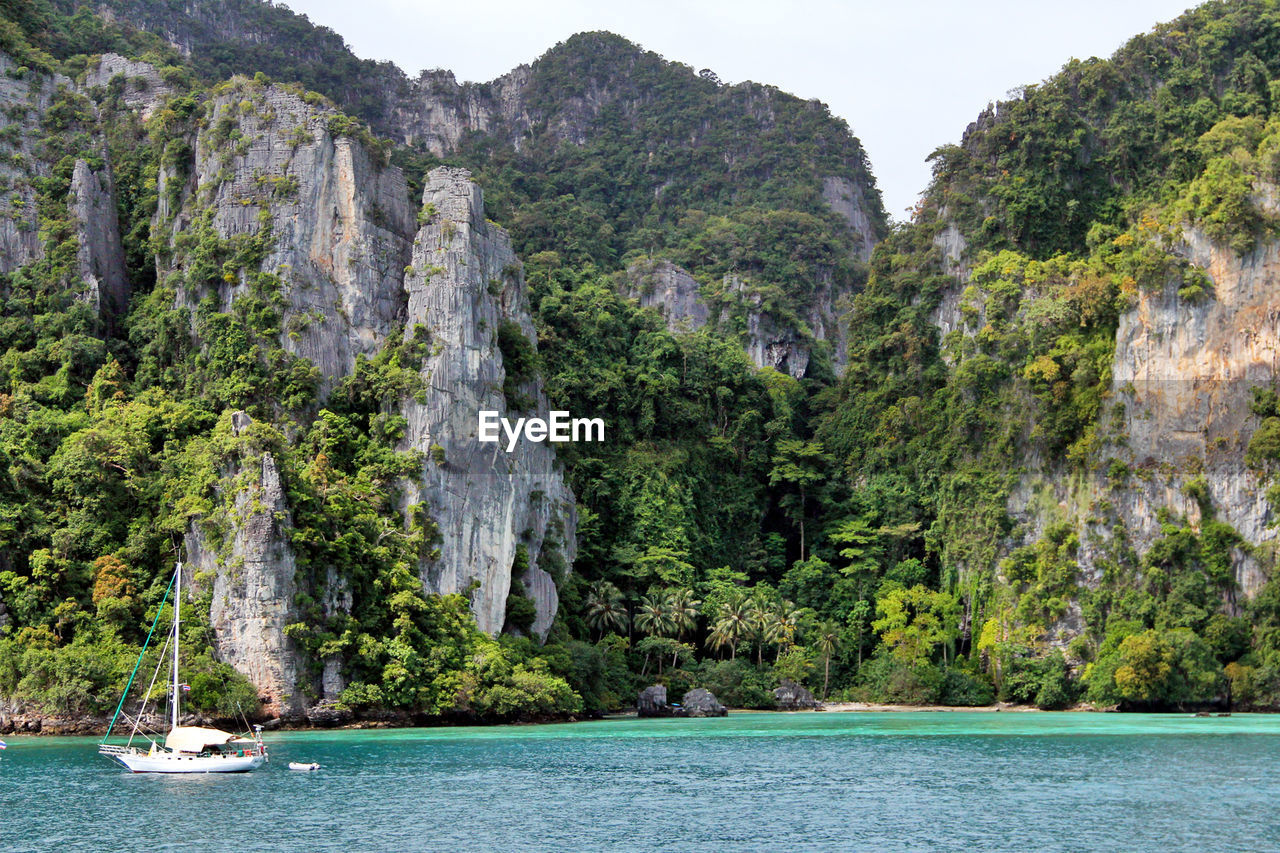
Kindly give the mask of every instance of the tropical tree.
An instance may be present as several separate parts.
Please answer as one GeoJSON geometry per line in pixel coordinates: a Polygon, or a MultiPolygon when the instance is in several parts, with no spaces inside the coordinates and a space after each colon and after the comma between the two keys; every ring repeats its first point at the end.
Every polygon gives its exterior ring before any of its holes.
{"type": "Polygon", "coordinates": [[[753,632],[752,611],[752,603],[748,595],[743,591],[731,594],[725,601],[717,614],[713,628],[708,638],[708,644],[718,651],[727,646],[731,649],[731,660],[735,659],[737,646],[750,637],[753,632]]]}
{"type": "Polygon", "coordinates": [[[806,558],[805,522],[808,498],[826,477],[825,473],[834,463],[833,457],[826,453],[820,442],[795,439],[785,439],[778,442],[776,455],[772,458],[773,466],[770,473],[770,486],[784,484],[795,490],[781,499],[780,504],[797,525],[800,537],[800,561],[806,558]]]}
{"type": "Polygon", "coordinates": [[[777,645],[775,663],[780,659],[782,654],[795,645],[795,640],[806,611],[796,607],[794,603],[783,599],[772,609],[770,637],[777,645]]]}
{"type": "Polygon", "coordinates": [[[827,621],[819,625],[816,632],[814,641],[817,649],[824,659],[824,681],[822,699],[826,700],[828,693],[830,661],[840,642],[841,630],[837,622],[827,621]]]}
{"type": "Polygon", "coordinates": [[[693,647],[671,637],[653,635],[645,638],[636,644],[636,652],[643,652],[646,656],[646,661],[652,656],[658,663],[658,676],[663,673],[663,659],[669,654],[672,658],[672,668],[676,666],[680,657],[690,657],[693,653],[693,647]]]}
{"type": "Polygon", "coordinates": [[[832,543],[843,546],[838,553],[847,563],[840,569],[841,573],[858,581],[858,588],[860,594],[864,583],[875,576],[879,569],[880,544],[877,533],[865,520],[853,519],[841,523],[829,536],[832,543]]]}
{"type": "Polygon", "coordinates": [[[857,646],[857,666],[860,670],[863,657],[864,635],[871,622],[872,610],[871,602],[866,599],[859,599],[852,607],[849,612],[846,621],[849,629],[854,635],[857,646]]]}
{"type": "Polygon", "coordinates": [[[874,631],[879,632],[885,645],[897,659],[911,666],[926,663],[935,647],[953,638],[956,631],[957,601],[950,593],[931,590],[921,584],[908,589],[893,589],[877,601],[877,614],[881,617],[871,624],[874,631]]]}
{"type": "MultiPolygon", "coordinates": [[[[681,639],[696,627],[700,601],[695,598],[691,590],[683,588],[669,590],[666,596],[664,602],[675,626],[675,638],[681,639]]],[[[672,667],[676,666],[676,657],[673,653],[672,667]]]]}
{"type": "MultiPolygon", "coordinates": [[[[642,597],[633,621],[636,628],[650,637],[670,637],[676,633],[676,619],[664,598],[656,593],[651,593],[642,597]]],[[[642,674],[646,673],[651,652],[647,650],[642,674]]]]}
{"type": "Polygon", "coordinates": [[[696,626],[697,619],[701,602],[695,598],[691,590],[682,588],[669,590],[664,600],[665,605],[674,623],[676,637],[682,637],[696,626]]]}
{"type": "Polygon", "coordinates": [[[757,667],[763,664],[763,649],[766,644],[775,642],[779,635],[780,628],[773,603],[766,598],[762,591],[758,590],[750,597],[748,609],[749,634],[755,642],[757,653],[757,667]]]}
{"type": "Polygon", "coordinates": [[[599,632],[599,638],[603,638],[604,634],[611,630],[619,634],[626,633],[630,620],[622,593],[613,583],[606,581],[598,581],[589,588],[585,604],[585,615],[587,623],[590,628],[599,632]]]}
{"type": "Polygon", "coordinates": [[[642,597],[640,603],[637,607],[634,622],[636,628],[649,636],[670,636],[676,633],[676,619],[665,598],[655,593],[651,593],[642,597]]]}

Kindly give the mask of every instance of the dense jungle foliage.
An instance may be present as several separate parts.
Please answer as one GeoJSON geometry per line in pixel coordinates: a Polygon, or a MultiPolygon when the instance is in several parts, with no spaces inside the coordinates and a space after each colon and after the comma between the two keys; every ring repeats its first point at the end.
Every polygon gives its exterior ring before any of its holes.
{"type": "MultiPolygon", "coordinates": [[[[1161,708],[1221,701],[1272,706],[1280,696],[1280,585],[1238,602],[1230,563],[1242,540],[1204,501],[1201,522],[1169,517],[1156,544],[1139,556],[1120,533],[1108,542],[1099,583],[1080,577],[1078,527],[1062,517],[1031,539],[1016,533],[1007,500],[1031,456],[1070,479],[1101,467],[1118,490],[1140,480],[1106,453],[1114,438],[1110,374],[1118,320],[1140,291],[1175,285],[1189,303],[1209,297],[1207,277],[1171,250],[1185,222],[1243,253],[1275,229],[1254,190],[1280,171],[1280,13],[1271,2],[1211,3],[1130,42],[1110,60],[1079,62],[983,116],[962,142],[935,154],[935,176],[914,222],[888,229],[860,146],[826,109],[751,83],[730,87],[602,33],[572,37],[533,64],[531,108],[540,120],[517,152],[503,132],[471,135],[447,161],[472,169],[523,260],[539,342],[523,369],[540,373],[555,407],[606,418],[611,441],[560,453],[579,502],[579,559],[560,581],[561,610],[547,643],[479,633],[462,596],[426,596],[410,566],[434,541],[429,517],[401,518],[389,485],[421,462],[393,449],[402,430],[388,405],[414,393],[419,342],[407,342],[364,364],[317,407],[315,368],[280,348],[279,279],[261,265],[271,234],[226,241],[197,219],[172,248],[154,232],[159,176],[225,76],[260,73],[317,90],[378,130],[395,70],[354,59],[337,37],[278,6],[224,0],[177,19],[168,4],[129,0],[127,19],[189,28],[191,55],[68,0],[0,1],[0,49],[15,59],[14,77],[80,73],[89,55],[110,50],[154,63],[177,93],[147,121],[125,106],[121,90],[58,93],[44,116],[7,116],[0,151],[19,172],[15,123],[39,121],[42,138],[27,180],[38,205],[43,258],[0,279],[0,697],[47,712],[101,714],[114,702],[163,595],[174,556],[192,518],[223,529],[233,521],[222,472],[271,452],[286,486],[301,574],[349,565],[354,607],[341,626],[322,619],[320,601],[299,601],[306,618],[288,631],[313,662],[344,658],[350,707],[498,719],[618,709],[655,678],[673,693],[702,685],[733,706],[772,707],[772,687],[787,677],[826,697],[982,705],[998,698],[1060,709],[1076,702],[1161,708]],[[678,261],[710,288],[727,273],[745,276],[779,316],[796,315],[820,284],[855,290],[848,370],[837,380],[821,357],[802,381],[751,365],[731,329],[672,335],[661,318],[622,296],[626,265],[645,256],[678,261]],[[106,157],[115,176],[134,304],[115,324],[104,324],[81,300],[67,199],[75,159],[106,157]],[[231,311],[174,309],[177,282],[157,276],[156,254],[178,252],[190,281],[244,274],[250,286],[231,311]],[[868,265],[853,258],[854,236],[821,200],[823,175],[855,179],[883,240],[868,265]],[[965,238],[969,281],[961,294],[937,245],[953,232],[965,238]],[[945,297],[955,297],[960,325],[942,337],[932,316],[945,297]],[[574,112],[606,91],[625,93],[583,114],[574,112]],[[571,121],[583,139],[567,143],[552,128],[571,121]],[[235,429],[231,411],[254,415],[252,429],[235,429]]],[[[222,715],[253,704],[252,687],[215,656],[206,622],[188,624],[193,707],[222,715]]],[[[1280,464],[1280,411],[1274,391],[1259,388],[1250,464],[1266,472],[1280,464]]],[[[422,150],[378,142],[405,171],[414,190],[437,158],[422,150]]],[[[516,587],[507,624],[527,624],[529,606],[516,587]]]]}
{"type": "MultiPolygon", "coordinates": [[[[907,546],[936,572],[931,585],[957,598],[957,665],[982,672],[997,695],[1057,708],[1082,698],[1104,705],[1167,707],[1213,700],[1270,706],[1280,694],[1274,580],[1249,602],[1238,594],[1232,561],[1244,552],[1270,567],[1274,555],[1243,543],[1236,531],[1218,519],[1200,470],[1165,471],[1172,460],[1149,460],[1136,470],[1115,458],[1124,441],[1124,404],[1111,390],[1118,318],[1144,293],[1174,292],[1189,308],[1213,297],[1208,276],[1174,251],[1186,226],[1241,255],[1273,237],[1277,220],[1264,204],[1280,122],[1275,83],[1280,71],[1275,35],[1280,9],[1268,2],[1209,3],[1130,41],[1109,60],[1072,61],[1057,75],[984,113],[960,142],[934,152],[934,178],[911,225],[900,227],[877,248],[868,284],[854,302],[850,366],[842,383],[820,395],[817,434],[857,484],[852,497],[895,489],[894,515],[875,509],[864,518],[869,528],[916,524],[907,546]],[[1196,521],[1164,514],[1156,541],[1139,554],[1112,503],[1175,472],[1201,510],[1196,521]],[[1008,513],[1010,498],[1028,472],[1073,486],[1102,481],[1102,495],[1080,497],[1085,525],[1053,502],[1034,507],[1049,523],[1033,542],[1008,513]],[[1087,547],[1096,575],[1087,582],[1077,559],[1087,547]],[[940,336],[934,318],[943,310],[956,322],[940,336]],[[959,263],[969,275],[963,289],[954,284],[959,263]]],[[[1267,427],[1275,390],[1257,387],[1254,413],[1263,419],[1247,455],[1264,471],[1277,457],[1267,427]]]]}

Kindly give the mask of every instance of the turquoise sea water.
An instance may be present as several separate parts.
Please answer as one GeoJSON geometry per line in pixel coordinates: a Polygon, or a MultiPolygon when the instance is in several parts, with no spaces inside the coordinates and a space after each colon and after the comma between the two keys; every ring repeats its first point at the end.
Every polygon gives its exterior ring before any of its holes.
{"type": "Polygon", "coordinates": [[[250,851],[513,850],[1280,850],[1280,716],[1238,715],[1223,719],[1147,714],[896,713],[738,714],[711,720],[615,720],[546,726],[267,733],[272,763],[256,774],[172,776],[129,775],[96,754],[94,739],[13,737],[0,757],[0,850],[241,850],[250,851]],[[321,762],[319,772],[290,772],[289,760],[321,762]]]}

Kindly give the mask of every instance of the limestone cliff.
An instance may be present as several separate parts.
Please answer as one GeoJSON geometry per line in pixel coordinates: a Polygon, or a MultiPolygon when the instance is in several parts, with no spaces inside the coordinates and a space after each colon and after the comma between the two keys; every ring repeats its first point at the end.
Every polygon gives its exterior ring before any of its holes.
{"type": "Polygon", "coordinates": [[[493,131],[518,149],[532,124],[525,102],[525,94],[532,75],[529,66],[523,65],[483,86],[467,83],[459,84],[452,72],[441,70],[424,71],[411,86],[409,97],[400,102],[392,118],[398,136],[408,144],[421,144],[438,157],[456,151],[467,134],[493,131]]]}
{"type": "MultiPolygon", "coordinates": [[[[1114,398],[1125,409],[1117,438],[1104,452],[1127,465],[1134,475],[1107,496],[1132,541],[1141,553],[1160,535],[1160,509],[1199,523],[1202,507],[1187,487],[1194,480],[1202,480],[1215,517],[1233,526],[1248,545],[1232,552],[1239,594],[1250,598],[1266,580],[1264,570],[1251,546],[1270,546],[1277,536],[1263,482],[1244,463],[1245,450],[1258,419],[1249,411],[1253,387],[1270,387],[1280,373],[1280,313],[1275,305],[1280,279],[1280,244],[1271,241],[1244,257],[1210,241],[1197,229],[1188,229],[1182,251],[1211,277],[1212,295],[1192,302],[1180,297],[1173,282],[1160,291],[1140,293],[1137,304],[1120,318],[1112,370],[1114,398]]],[[[1108,484],[1100,476],[1093,487],[1101,493],[1108,484]]]]}
{"type": "MultiPolygon", "coordinates": [[[[424,505],[440,533],[437,552],[420,567],[426,593],[468,593],[481,629],[492,632],[503,630],[513,567],[528,562],[521,581],[538,609],[532,632],[544,637],[557,611],[556,575],[569,569],[575,550],[574,500],[548,444],[523,444],[511,452],[476,440],[478,410],[512,411],[498,336],[506,323],[534,342],[520,265],[503,230],[484,220],[481,192],[464,171],[436,169],[427,180],[422,211],[415,214],[402,173],[372,153],[350,121],[283,88],[238,79],[215,95],[192,143],[190,162],[163,174],[163,181],[183,181],[179,191],[162,185],[161,197],[180,199],[176,206],[161,205],[156,226],[167,228],[172,248],[167,261],[181,276],[175,306],[193,312],[231,310],[269,275],[281,316],[279,346],[319,368],[320,403],[360,358],[373,356],[396,338],[425,335],[431,346],[420,367],[424,389],[400,404],[409,424],[400,450],[418,452],[425,461],[420,476],[401,484],[402,509],[424,505]],[[191,250],[190,237],[256,254],[253,266],[212,280],[197,274],[201,255],[191,250]]],[[[290,507],[275,460],[262,453],[223,473],[222,486],[234,510],[221,542],[211,542],[197,525],[186,538],[192,562],[212,578],[214,627],[220,655],[257,683],[283,713],[297,713],[306,695],[334,698],[344,685],[339,659],[305,662],[285,632],[301,582],[290,541],[290,507]]],[[[330,612],[343,612],[353,604],[339,567],[312,567],[305,592],[330,612]]],[[[547,401],[537,378],[529,375],[518,387],[530,414],[547,414],[547,401]]],[[[197,321],[195,345],[203,346],[197,321]]]]}
{"type": "Polygon", "coordinates": [[[637,262],[628,268],[623,288],[624,295],[639,302],[641,307],[654,309],[664,317],[668,329],[672,334],[696,331],[706,326],[712,317],[711,310],[701,295],[699,282],[686,270],[666,260],[637,262]]]}
{"type": "MultiPolygon", "coordinates": [[[[190,199],[174,224],[176,234],[210,210],[212,230],[226,239],[268,231],[271,242],[260,268],[281,278],[284,319],[281,343],[286,351],[309,360],[321,370],[322,398],[337,380],[351,372],[357,355],[372,356],[404,318],[403,271],[408,261],[415,220],[405,181],[399,170],[380,165],[356,139],[328,127],[336,113],[307,105],[298,95],[277,86],[258,86],[242,79],[210,103],[208,120],[196,139],[190,199]]],[[[215,293],[223,312],[249,288],[244,275],[215,293]]],[[[206,293],[187,287],[179,298],[193,311],[206,293]]]]}
{"type": "Polygon", "coordinates": [[[11,272],[43,256],[43,241],[39,239],[34,181],[48,174],[48,166],[35,157],[34,149],[40,137],[40,117],[48,108],[57,84],[66,80],[28,71],[19,76],[17,63],[4,53],[0,53],[0,109],[7,118],[5,140],[0,146],[6,156],[0,157],[0,254],[0,273],[11,272]]]}
{"type": "MultiPolygon", "coordinates": [[[[48,134],[47,113],[57,99],[79,97],[75,86],[69,78],[21,68],[8,56],[0,52],[0,110],[6,118],[0,158],[0,273],[10,272],[44,257],[46,236],[42,238],[37,217],[38,183],[51,177],[55,165],[42,142],[48,134]]],[[[84,143],[74,162],[66,201],[68,218],[76,238],[76,279],[68,282],[77,298],[85,302],[107,320],[127,309],[129,291],[119,230],[116,195],[105,141],[93,107],[83,100],[76,105],[90,118],[82,128],[84,143]]]]}
{"type": "Polygon", "coordinates": [[[845,221],[856,237],[854,252],[855,256],[863,260],[868,260],[875,245],[878,227],[870,210],[862,187],[845,176],[825,176],[823,180],[822,191],[823,199],[831,210],[845,221]]]}
{"type": "Polygon", "coordinates": [[[149,118],[165,97],[173,93],[173,88],[165,82],[156,68],[148,63],[132,60],[114,53],[106,53],[101,56],[86,69],[82,85],[85,89],[92,90],[98,87],[107,88],[113,85],[112,81],[118,79],[122,101],[129,108],[137,111],[143,119],[149,118]]]}
{"type": "Polygon", "coordinates": [[[415,239],[411,269],[405,283],[408,296],[407,336],[420,324],[426,328],[434,349],[420,370],[428,388],[425,403],[410,399],[404,406],[409,422],[404,447],[430,449],[420,479],[408,484],[411,502],[425,502],[441,533],[440,558],[423,562],[421,570],[426,587],[441,592],[469,592],[480,628],[494,633],[502,628],[518,547],[527,550],[529,564],[522,579],[537,607],[536,634],[545,637],[559,605],[554,583],[546,568],[553,559],[560,572],[574,559],[574,499],[555,465],[554,452],[549,444],[526,443],[515,453],[477,439],[478,412],[499,411],[505,416],[547,416],[548,404],[538,382],[528,382],[521,390],[528,399],[523,407],[503,395],[505,368],[498,338],[504,322],[532,344],[537,338],[528,311],[522,272],[503,230],[484,220],[482,195],[465,170],[440,168],[430,173],[423,198],[427,221],[415,239]]]}
{"type": "MultiPolygon", "coordinates": [[[[1131,547],[1141,557],[1160,535],[1164,518],[1184,518],[1193,525],[1201,524],[1204,505],[1238,532],[1245,543],[1231,552],[1239,597],[1251,598],[1265,582],[1276,535],[1265,485],[1245,463],[1245,449],[1259,419],[1249,411],[1253,387],[1270,387],[1280,373],[1280,316],[1275,307],[1280,277],[1280,245],[1273,240],[1242,256],[1209,240],[1200,230],[1188,227],[1176,251],[1207,273],[1213,287],[1210,295],[1192,301],[1177,294],[1182,281],[1172,280],[1159,290],[1139,290],[1131,308],[1120,315],[1111,369],[1111,388],[1099,426],[1099,443],[1082,474],[1029,448],[1007,504],[1015,526],[1006,548],[1038,540],[1050,522],[1069,520],[1079,534],[1078,564],[1082,583],[1101,583],[1104,559],[1113,558],[1117,547],[1131,547]]],[[[935,239],[945,268],[957,282],[944,290],[932,318],[942,334],[970,334],[987,322],[980,308],[967,319],[964,293],[969,271],[964,239],[954,225],[946,225],[935,239]]],[[[1055,633],[1065,642],[1079,629],[1079,609],[1073,602],[1055,633]]]]}
{"type": "Polygon", "coordinates": [[[70,194],[70,213],[75,223],[78,241],[77,260],[80,276],[84,286],[83,298],[100,316],[115,317],[127,310],[130,290],[125,267],[124,254],[119,228],[114,186],[109,165],[95,172],[84,159],[77,159],[74,166],[70,194]]]}
{"type": "Polygon", "coordinates": [[[762,298],[745,279],[733,275],[725,276],[715,297],[704,296],[700,283],[686,270],[665,260],[633,263],[621,281],[623,294],[663,314],[668,330],[675,334],[694,332],[708,326],[726,335],[738,338],[750,359],[760,368],[770,367],[798,379],[807,375],[815,341],[826,341],[832,346],[832,362],[838,373],[847,361],[844,327],[840,319],[845,309],[831,304],[832,288],[829,281],[821,285],[815,299],[810,302],[807,324],[778,318],[764,307],[762,298]]]}
{"type": "MultiPolygon", "coordinates": [[[[217,522],[226,527],[221,536],[210,537],[204,524],[192,524],[185,537],[187,564],[193,575],[183,583],[186,589],[208,588],[212,596],[210,620],[219,656],[249,678],[266,700],[266,711],[291,717],[303,710],[305,696],[299,679],[303,668],[295,642],[285,634],[285,627],[299,618],[296,608],[296,558],[286,535],[291,523],[284,486],[276,461],[270,452],[246,450],[223,474],[218,502],[227,508],[218,514],[217,522]]],[[[238,436],[250,428],[251,420],[242,412],[233,416],[233,429],[238,436]]]]}

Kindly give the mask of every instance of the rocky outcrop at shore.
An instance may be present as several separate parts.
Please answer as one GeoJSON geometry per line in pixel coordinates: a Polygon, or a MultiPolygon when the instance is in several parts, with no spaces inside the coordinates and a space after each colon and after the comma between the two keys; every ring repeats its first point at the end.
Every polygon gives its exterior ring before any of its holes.
{"type": "Polygon", "coordinates": [[[726,716],[727,709],[710,690],[703,688],[695,688],[685,693],[679,705],[667,704],[667,688],[663,685],[657,684],[646,688],[640,692],[637,701],[637,712],[639,717],[703,717],[726,716]]]}
{"type": "Polygon", "coordinates": [[[665,685],[653,685],[640,692],[637,701],[637,712],[640,717],[660,717],[673,715],[673,710],[667,701],[667,691],[665,685]]]}
{"type": "Polygon", "coordinates": [[[688,717],[718,717],[727,715],[727,709],[712,692],[704,688],[696,688],[685,693],[682,699],[681,706],[676,715],[688,717]]]}
{"type": "Polygon", "coordinates": [[[783,679],[778,687],[774,689],[773,693],[778,710],[785,711],[810,710],[816,710],[822,707],[822,703],[817,700],[809,690],[789,679],[783,679]]]}

